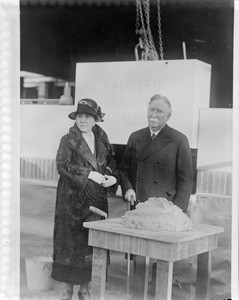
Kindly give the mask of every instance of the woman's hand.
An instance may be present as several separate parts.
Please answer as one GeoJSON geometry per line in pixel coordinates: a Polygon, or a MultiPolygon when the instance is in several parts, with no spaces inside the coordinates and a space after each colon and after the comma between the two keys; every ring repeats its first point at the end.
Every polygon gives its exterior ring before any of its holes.
{"type": "Polygon", "coordinates": [[[91,171],[88,176],[88,178],[99,184],[103,184],[101,183],[105,181],[105,176],[100,173],[95,171],[91,171]]]}
{"type": "Polygon", "coordinates": [[[117,182],[117,179],[113,176],[105,175],[105,179],[101,184],[102,186],[107,188],[108,187],[112,186],[113,185],[117,182]]]}

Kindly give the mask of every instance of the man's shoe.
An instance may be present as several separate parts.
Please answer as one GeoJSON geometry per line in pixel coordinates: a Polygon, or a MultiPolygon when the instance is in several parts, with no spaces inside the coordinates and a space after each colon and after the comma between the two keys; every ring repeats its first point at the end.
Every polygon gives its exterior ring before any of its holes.
{"type": "Polygon", "coordinates": [[[73,291],[68,291],[67,289],[63,294],[61,298],[61,300],[71,300],[73,295],[73,291]]]}

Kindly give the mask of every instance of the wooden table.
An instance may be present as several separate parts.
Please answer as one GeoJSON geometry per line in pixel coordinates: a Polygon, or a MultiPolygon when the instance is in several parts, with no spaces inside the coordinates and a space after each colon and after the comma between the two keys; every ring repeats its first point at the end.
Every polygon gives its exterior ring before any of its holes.
{"type": "Polygon", "coordinates": [[[158,232],[132,229],[122,226],[120,218],[111,219],[84,223],[83,226],[89,229],[89,245],[93,246],[92,279],[91,296],[93,300],[100,299],[104,299],[105,291],[106,270],[107,256],[107,249],[127,253],[131,253],[136,255],[155,259],[157,263],[155,295],[155,299],[171,299],[173,267],[173,262],[198,255],[197,266],[196,298],[200,293],[200,299],[208,299],[209,295],[209,291],[211,264],[211,251],[217,248],[218,242],[218,234],[225,230],[221,227],[199,224],[194,226],[195,231],[173,232],[158,232]]]}

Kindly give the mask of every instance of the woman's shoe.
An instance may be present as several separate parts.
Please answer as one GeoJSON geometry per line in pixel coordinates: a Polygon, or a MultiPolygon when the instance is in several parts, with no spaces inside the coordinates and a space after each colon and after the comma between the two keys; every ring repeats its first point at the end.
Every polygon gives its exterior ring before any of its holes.
{"type": "Polygon", "coordinates": [[[82,294],[80,290],[78,292],[78,300],[84,300],[83,294],[82,294]]]}
{"type": "Polygon", "coordinates": [[[78,299],[81,300],[90,300],[90,294],[88,290],[86,289],[82,289],[84,290],[79,290],[78,293],[78,299]]]}
{"type": "Polygon", "coordinates": [[[66,290],[63,294],[61,298],[61,300],[71,300],[73,295],[73,291],[66,290]]]}

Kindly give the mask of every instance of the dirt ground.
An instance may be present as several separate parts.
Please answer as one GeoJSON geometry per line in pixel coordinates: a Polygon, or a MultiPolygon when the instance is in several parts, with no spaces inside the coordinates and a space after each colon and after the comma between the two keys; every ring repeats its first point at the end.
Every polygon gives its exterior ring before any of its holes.
{"type": "MultiPolygon", "coordinates": [[[[53,281],[53,290],[41,292],[29,290],[27,286],[27,279],[25,262],[25,258],[29,258],[39,256],[52,256],[52,239],[54,212],[56,193],[56,187],[48,183],[34,181],[25,179],[21,179],[20,211],[21,219],[20,254],[20,300],[31,299],[41,300],[45,299],[50,300],[60,299],[65,287],[63,283],[53,281]]],[[[124,300],[129,299],[126,292],[127,264],[124,254],[111,251],[110,256],[111,259],[106,286],[106,300],[124,300]]],[[[172,295],[172,299],[179,300],[193,299],[193,294],[195,291],[195,284],[196,278],[195,263],[192,259],[188,261],[182,261],[174,264],[174,281],[172,295]]],[[[109,217],[112,218],[122,216],[126,210],[126,203],[120,198],[109,198],[109,217]]],[[[212,286],[210,299],[224,299],[218,296],[212,286]]],[[[78,286],[75,286],[74,291],[75,291],[73,299],[77,299],[78,286]]],[[[148,299],[153,299],[150,295],[148,299]]]]}

